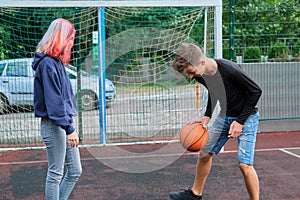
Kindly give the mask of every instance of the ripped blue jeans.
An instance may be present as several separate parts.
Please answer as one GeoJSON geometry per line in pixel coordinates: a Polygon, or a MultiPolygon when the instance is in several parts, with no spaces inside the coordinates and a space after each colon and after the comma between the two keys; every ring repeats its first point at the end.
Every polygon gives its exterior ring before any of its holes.
{"type": "MultiPolygon", "coordinates": [[[[254,151],[259,120],[259,113],[251,114],[244,123],[241,135],[237,138],[238,140],[238,153],[237,162],[241,163],[253,165],[254,161],[254,151]]],[[[222,148],[229,139],[228,134],[231,123],[237,119],[236,117],[231,117],[223,114],[219,114],[216,118],[212,126],[208,129],[209,135],[209,140],[207,146],[201,151],[205,152],[209,152],[213,154],[218,154],[222,148]]]]}

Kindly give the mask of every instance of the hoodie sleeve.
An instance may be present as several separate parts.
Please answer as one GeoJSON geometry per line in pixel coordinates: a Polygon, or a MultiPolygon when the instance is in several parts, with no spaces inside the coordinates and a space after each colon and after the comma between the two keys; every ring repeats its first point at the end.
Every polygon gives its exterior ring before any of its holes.
{"type": "Polygon", "coordinates": [[[40,64],[45,66],[40,66],[40,68],[42,76],[42,83],[44,87],[44,98],[48,116],[54,123],[55,124],[59,126],[65,130],[67,135],[72,134],[75,130],[75,129],[72,124],[73,122],[72,116],[67,115],[66,111],[66,107],[64,99],[62,97],[62,87],[60,77],[57,70],[56,71],[55,63],[42,63],[40,64]]]}

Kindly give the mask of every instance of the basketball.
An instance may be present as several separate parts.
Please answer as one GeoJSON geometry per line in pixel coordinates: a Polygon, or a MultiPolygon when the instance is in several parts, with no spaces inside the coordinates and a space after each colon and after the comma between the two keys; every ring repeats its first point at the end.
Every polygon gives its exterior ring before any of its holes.
{"type": "Polygon", "coordinates": [[[184,125],[180,131],[180,142],[183,147],[187,150],[193,152],[199,151],[200,150],[205,147],[208,141],[208,137],[209,138],[207,129],[202,126],[202,124],[198,123],[194,123],[192,124],[188,124],[184,125]]]}

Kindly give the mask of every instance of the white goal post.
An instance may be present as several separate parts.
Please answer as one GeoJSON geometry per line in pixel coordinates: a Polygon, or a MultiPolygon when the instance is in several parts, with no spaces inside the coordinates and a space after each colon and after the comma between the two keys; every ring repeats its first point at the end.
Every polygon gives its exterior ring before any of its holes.
{"type": "MultiPolygon", "coordinates": [[[[76,93],[78,93],[79,114],[75,121],[82,138],[86,141],[99,140],[101,144],[107,144],[106,141],[139,142],[154,138],[167,140],[174,135],[180,126],[193,116],[197,116],[203,111],[206,95],[202,91],[201,100],[201,108],[194,109],[191,105],[196,105],[194,93],[196,83],[186,81],[185,76],[177,77],[170,65],[176,50],[183,41],[198,44],[207,56],[215,58],[222,58],[222,0],[96,0],[92,1],[74,0],[70,1],[60,0],[22,0],[0,0],[1,27],[9,33],[3,35],[4,49],[8,49],[6,59],[21,57],[30,57],[38,41],[51,19],[55,17],[65,17],[71,21],[76,28],[76,44],[74,48],[74,55],[71,64],[75,66],[80,80],[81,76],[80,69],[99,79],[96,85],[90,80],[92,86],[98,86],[93,91],[95,95],[85,93],[84,104],[81,95],[83,89],[81,81],[77,81],[76,93]],[[111,105],[107,106],[107,100],[106,91],[111,90],[106,88],[106,79],[110,80],[116,87],[111,105]],[[189,93],[183,95],[182,90],[189,93]],[[90,104],[92,109],[86,109],[90,104]]],[[[31,131],[23,131],[37,137],[38,133],[34,132],[27,124],[25,111],[24,114],[25,118],[19,132],[28,127],[31,131]]]]}

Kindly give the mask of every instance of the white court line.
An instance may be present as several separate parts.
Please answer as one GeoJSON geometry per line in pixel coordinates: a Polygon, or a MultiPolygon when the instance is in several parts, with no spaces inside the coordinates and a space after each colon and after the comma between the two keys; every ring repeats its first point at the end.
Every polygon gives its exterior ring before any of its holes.
{"type": "Polygon", "coordinates": [[[42,163],[46,163],[49,161],[45,160],[40,160],[42,161],[28,161],[16,162],[12,162],[0,163],[0,167],[2,165],[20,165],[27,164],[42,163]]]}
{"type": "Polygon", "coordinates": [[[281,149],[281,151],[293,156],[297,158],[300,158],[300,155],[298,155],[289,151],[285,149],[281,149]]]}
{"type": "MultiPolygon", "coordinates": [[[[101,157],[101,160],[111,159],[130,158],[137,158],[146,157],[144,158],[157,157],[175,156],[182,155],[195,155],[199,154],[197,152],[193,153],[185,152],[187,153],[182,153],[164,154],[156,154],[148,155],[150,154],[138,156],[128,156],[116,157],[118,156],[110,157],[101,157]]],[[[300,158],[300,155],[295,154],[285,149],[300,149],[300,147],[294,147],[292,148],[275,148],[263,149],[259,149],[255,150],[255,152],[274,151],[281,151],[288,154],[293,156],[297,158],[300,158]]],[[[30,161],[14,162],[10,162],[0,163],[0,166],[9,165],[22,165],[27,164],[42,163],[46,163],[49,161],[45,160],[41,160],[39,161],[30,161]]],[[[91,158],[83,158],[80,160],[85,161],[86,161],[98,159],[97,157],[93,157],[91,158]]],[[[226,150],[221,153],[236,153],[237,151],[238,150],[234,150],[226,151],[226,150]]]]}

